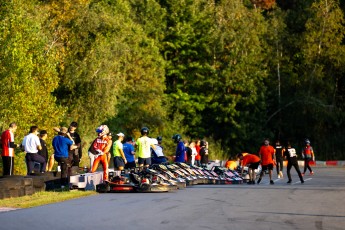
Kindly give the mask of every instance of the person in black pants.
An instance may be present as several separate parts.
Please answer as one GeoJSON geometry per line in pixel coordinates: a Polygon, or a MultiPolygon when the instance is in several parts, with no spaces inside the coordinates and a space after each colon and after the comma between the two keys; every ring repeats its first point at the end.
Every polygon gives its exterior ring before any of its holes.
{"type": "Polygon", "coordinates": [[[284,153],[284,155],[288,162],[287,166],[287,170],[288,182],[286,183],[290,183],[292,182],[291,173],[290,173],[292,166],[293,166],[298,174],[298,175],[300,179],[301,183],[304,183],[303,177],[300,171],[298,164],[296,151],[293,147],[292,149],[290,142],[289,144],[288,142],[286,150],[284,153]]]}
{"type": "MultiPolygon", "coordinates": [[[[48,155],[48,150],[46,141],[47,137],[47,135],[48,135],[46,130],[41,130],[39,135],[40,137],[40,141],[41,147],[42,149],[38,151],[38,154],[44,158],[45,160],[46,166],[49,158],[48,155]]],[[[41,167],[41,171],[42,171],[44,166],[42,163],[41,167]]]]}
{"type": "Polygon", "coordinates": [[[69,151],[74,149],[78,147],[76,146],[75,146],[72,138],[68,132],[68,130],[65,126],[60,128],[54,128],[54,130],[58,132],[58,135],[54,137],[52,143],[54,150],[54,157],[56,161],[60,164],[61,170],[61,188],[66,188],[64,187],[69,186],[69,179],[68,168],[70,167],[69,154],[68,156],[69,151]]]}
{"type": "Polygon", "coordinates": [[[277,140],[276,143],[275,147],[276,153],[276,165],[277,177],[279,178],[283,178],[283,158],[284,150],[285,150],[282,145],[281,145],[279,140],[277,140]]]}

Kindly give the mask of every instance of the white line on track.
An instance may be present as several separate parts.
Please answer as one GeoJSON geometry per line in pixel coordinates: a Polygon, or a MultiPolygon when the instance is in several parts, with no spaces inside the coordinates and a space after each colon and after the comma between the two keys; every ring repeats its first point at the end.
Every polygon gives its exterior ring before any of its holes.
{"type": "MultiPolygon", "coordinates": [[[[304,181],[308,181],[313,179],[311,178],[307,178],[309,179],[305,179],[304,181]]],[[[302,183],[299,181],[296,182],[292,184],[295,184],[302,183]]]]}
{"type": "MultiPolygon", "coordinates": [[[[274,182],[280,181],[281,179],[282,178],[278,179],[275,179],[274,182]]],[[[265,185],[269,185],[271,183],[269,182],[267,183],[265,183],[265,185]]]]}

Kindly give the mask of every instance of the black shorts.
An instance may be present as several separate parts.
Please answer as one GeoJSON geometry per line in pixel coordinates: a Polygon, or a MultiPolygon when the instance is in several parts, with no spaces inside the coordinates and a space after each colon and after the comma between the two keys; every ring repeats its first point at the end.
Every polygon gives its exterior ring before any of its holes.
{"type": "Polygon", "coordinates": [[[125,169],[129,169],[137,167],[136,166],[136,165],[135,161],[131,162],[127,162],[125,165],[125,169]]]}
{"type": "Polygon", "coordinates": [[[141,165],[141,164],[146,165],[151,165],[151,158],[150,157],[148,158],[144,158],[138,157],[138,164],[141,165]]]}
{"type": "Polygon", "coordinates": [[[248,167],[248,168],[253,169],[255,170],[256,168],[257,170],[260,163],[260,160],[259,162],[253,163],[251,163],[248,167]]]}
{"type": "Polygon", "coordinates": [[[114,164],[114,168],[124,167],[125,165],[123,158],[121,157],[116,156],[116,158],[115,156],[113,160],[114,164]]]}
{"type": "Polygon", "coordinates": [[[266,165],[262,165],[262,171],[271,170],[273,170],[273,164],[270,164],[266,165]]]}

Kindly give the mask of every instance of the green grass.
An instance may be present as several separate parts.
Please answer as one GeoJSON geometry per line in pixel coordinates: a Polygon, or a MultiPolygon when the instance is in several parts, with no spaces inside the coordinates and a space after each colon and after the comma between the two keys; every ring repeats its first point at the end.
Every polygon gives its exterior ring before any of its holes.
{"type": "Polygon", "coordinates": [[[55,203],[68,200],[98,194],[94,191],[82,191],[74,190],[72,191],[52,191],[38,192],[30,196],[26,196],[14,198],[9,198],[0,200],[0,207],[21,208],[29,208],[48,204],[55,203]]]}

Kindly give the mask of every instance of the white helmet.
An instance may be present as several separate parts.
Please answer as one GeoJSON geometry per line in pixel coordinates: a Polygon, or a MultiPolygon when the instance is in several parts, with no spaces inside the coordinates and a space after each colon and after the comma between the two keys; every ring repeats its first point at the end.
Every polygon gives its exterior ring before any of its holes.
{"type": "Polygon", "coordinates": [[[103,125],[99,126],[96,130],[96,132],[100,135],[98,136],[103,136],[108,134],[109,133],[109,129],[107,125],[103,125]]]}

